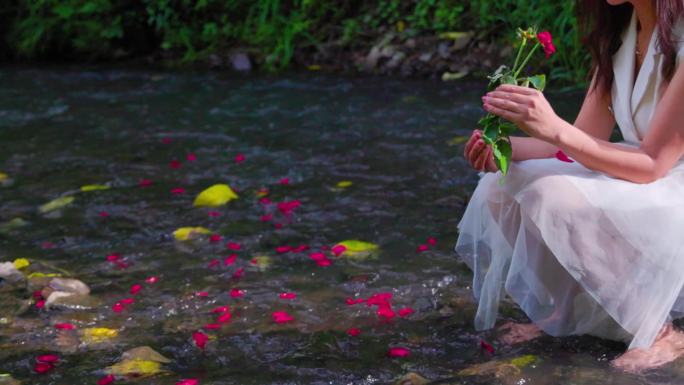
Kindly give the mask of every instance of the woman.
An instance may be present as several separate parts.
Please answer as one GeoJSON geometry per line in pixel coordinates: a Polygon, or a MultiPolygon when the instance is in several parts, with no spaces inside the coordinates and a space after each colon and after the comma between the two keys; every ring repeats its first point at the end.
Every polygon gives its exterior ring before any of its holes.
{"type": "Polygon", "coordinates": [[[593,78],[574,126],[558,117],[540,91],[505,84],[483,97],[484,109],[513,122],[530,137],[511,137],[514,161],[502,184],[490,149],[480,138],[481,132],[475,129],[465,148],[465,156],[474,168],[484,172],[460,222],[456,252],[474,271],[473,290],[479,303],[474,325],[480,330],[495,326],[498,303],[504,291],[517,302],[534,323],[527,325],[505,324],[509,331],[504,341],[520,341],[540,335],[540,329],[553,336],[587,334],[627,342],[628,350],[612,362],[614,366],[634,372],[664,364],[684,354],[684,334],[672,328],[671,320],[684,314],[684,77],[684,5],[682,0],[582,0],[577,5],[581,23],[589,32],[586,39],[593,58],[593,78]],[[616,122],[625,140],[619,143],[608,142],[616,122]],[[554,156],[560,149],[575,162],[562,162],[554,156]]]}

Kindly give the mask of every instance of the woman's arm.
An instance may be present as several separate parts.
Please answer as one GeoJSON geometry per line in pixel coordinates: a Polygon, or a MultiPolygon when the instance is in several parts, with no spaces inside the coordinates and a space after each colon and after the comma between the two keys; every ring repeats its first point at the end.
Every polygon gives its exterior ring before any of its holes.
{"type": "MultiPolygon", "coordinates": [[[[615,120],[609,109],[611,102],[611,95],[594,88],[596,73],[593,78],[574,124],[574,126],[592,136],[600,139],[609,140],[612,131],[615,126],[615,120]]],[[[510,136],[512,147],[512,161],[553,157],[559,148],[554,144],[532,137],[526,137],[510,136]]]]}
{"type": "Polygon", "coordinates": [[[665,175],[684,154],[684,110],[681,106],[681,100],[684,100],[684,62],[676,71],[668,87],[658,104],[647,134],[639,148],[626,146],[595,137],[559,118],[540,92],[528,88],[509,85],[500,86],[485,102],[485,109],[515,123],[528,134],[557,146],[586,167],[615,177],[638,183],[650,183],[665,175]]]}

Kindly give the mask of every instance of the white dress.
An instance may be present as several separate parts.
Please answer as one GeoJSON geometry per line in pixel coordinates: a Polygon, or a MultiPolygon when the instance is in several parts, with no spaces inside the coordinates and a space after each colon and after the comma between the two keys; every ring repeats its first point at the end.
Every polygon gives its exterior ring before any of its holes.
{"type": "MultiPolygon", "coordinates": [[[[638,184],[593,171],[576,162],[568,163],[553,158],[513,162],[503,184],[498,183],[502,173],[480,173],[480,179],[458,227],[459,235],[455,248],[458,255],[474,272],[473,289],[478,305],[475,321],[476,330],[492,329],[497,317],[498,305],[504,290],[541,329],[554,336],[586,334],[627,342],[630,348],[650,347],[663,323],[684,314],[684,160],[680,160],[666,176],[649,184],[638,184]]],[[[622,46],[613,58],[615,79],[612,91],[612,107],[626,146],[638,146],[645,136],[660,96],[656,91],[661,83],[662,54],[656,52],[657,31],[653,33],[648,50],[634,84],[636,34],[636,18],[634,14],[622,37],[622,46]]],[[[684,39],[679,39],[677,65],[684,56],[684,39]]],[[[684,25],[684,21],[677,23],[676,34],[683,37],[684,25]]]]}

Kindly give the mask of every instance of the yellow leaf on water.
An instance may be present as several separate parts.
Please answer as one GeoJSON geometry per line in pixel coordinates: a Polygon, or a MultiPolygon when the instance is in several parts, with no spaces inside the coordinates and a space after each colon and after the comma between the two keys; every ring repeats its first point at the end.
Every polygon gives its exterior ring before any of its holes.
{"type": "Polygon", "coordinates": [[[216,184],[202,191],[196,198],[193,204],[196,207],[215,207],[223,205],[232,200],[238,199],[238,195],[226,184],[216,184]]]}
{"type": "Polygon", "coordinates": [[[539,359],[537,356],[533,355],[525,355],[511,359],[510,363],[515,366],[519,368],[523,368],[537,362],[539,359]]]}
{"type": "Polygon", "coordinates": [[[75,196],[65,196],[53,200],[39,207],[39,213],[45,213],[56,210],[60,209],[69,205],[75,200],[75,196]]]}
{"type": "Polygon", "coordinates": [[[159,362],[145,360],[134,359],[130,360],[126,360],[106,368],[106,373],[118,376],[136,376],[140,377],[151,376],[162,372],[161,365],[159,362]]]}
{"type": "Polygon", "coordinates": [[[452,146],[458,145],[464,143],[468,140],[469,137],[465,136],[457,136],[447,141],[447,145],[452,146]]]}
{"type": "Polygon", "coordinates": [[[312,65],[310,65],[306,68],[309,70],[312,71],[317,71],[321,70],[321,66],[319,65],[315,65],[316,64],[312,65]]]}
{"type": "Polygon", "coordinates": [[[352,186],[353,183],[351,181],[346,180],[338,182],[336,186],[339,188],[346,188],[352,186]]]}
{"type": "Polygon", "coordinates": [[[345,251],[340,255],[353,259],[363,259],[368,257],[376,253],[379,249],[378,245],[368,242],[356,240],[346,240],[336,244],[335,246],[345,246],[345,251]]]}
{"type": "Polygon", "coordinates": [[[31,279],[32,278],[54,277],[61,277],[62,275],[58,273],[51,273],[33,272],[28,275],[27,278],[31,279]]]}
{"type": "Polygon", "coordinates": [[[174,231],[173,234],[176,240],[181,241],[186,241],[191,239],[195,235],[205,235],[213,233],[209,229],[202,227],[182,227],[174,231]]]}
{"type": "Polygon", "coordinates": [[[87,344],[101,343],[118,336],[118,330],[109,328],[101,327],[96,327],[92,328],[87,328],[82,330],[82,340],[87,344]]]}
{"type": "Polygon", "coordinates": [[[18,270],[29,266],[30,264],[29,260],[25,258],[18,258],[13,261],[14,267],[18,270]]]}
{"type": "Polygon", "coordinates": [[[260,270],[263,271],[269,268],[272,263],[272,261],[271,257],[267,256],[254,256],[252,260],[254,265],[260,270]]]}
{"type": "Polygon", "coordinates": [[[9,178],[9,176],[7,174],[0,172],[0,182],[5,180],[9,178]]]}
{"type": "Polygon", "coordinates": [[[110,189],[110,186],[106,185],[102,185],[95,184],[91,185],[87,185],[81,186],[80,190],[83,192],[97,191],[102,190],[106,190],[110,189]]]}

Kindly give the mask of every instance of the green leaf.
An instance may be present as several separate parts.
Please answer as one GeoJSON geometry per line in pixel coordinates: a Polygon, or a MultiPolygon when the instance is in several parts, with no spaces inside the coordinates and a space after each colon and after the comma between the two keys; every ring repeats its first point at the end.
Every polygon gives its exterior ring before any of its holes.
{"type": "Polygon", "coordinates": [[[517,126],[513,123],[508,121],[504,121],[500,124],[499,128],[502,135],[503,136],[509,136],[517,131],[517,126]]]}
{"type": "Polygon", "coordinates": [[[63,19],[68,19],[74,14],[75,10],[74,8],[68,5],[64,4],[59,4],[61,5],[57,5],[53,8],[53,12],[63,19]]]}
{"type": "Polygon", "coordinates": [[[527,78],[534,88],[540,91],[543,91],[545,87],[546,83],[546,77],[543,73],[542,75],[538,75],[530,77],[527,78]]]}
{"type": "Polygon", "coordinates": [[[507,75],[509,74],[502,76],[501,81],[502,84],[508,84],[517,85],[517,82],[515,78],[511,75],[507,75]]]}
{"type": "Polygon", "coordinates": [[[512,148],[509,141],[503,138],[498,140],[492,148],[495,161],[498,167],[504,175],[506,175],[511,161],[512,155],[512,148]]]}

